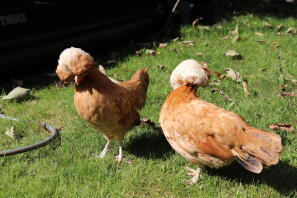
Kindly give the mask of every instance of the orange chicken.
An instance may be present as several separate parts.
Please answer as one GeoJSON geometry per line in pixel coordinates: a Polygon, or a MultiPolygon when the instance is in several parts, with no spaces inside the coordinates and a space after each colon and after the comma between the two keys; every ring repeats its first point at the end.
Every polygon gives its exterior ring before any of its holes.
{"type": "Polygon", "coordinates": [[[61,81],[70,80],[75,80],[75,85],[74,104],[77,112],[81,117],[89,123],[103,135],[108,140],[102,152],[97,157],[102,158],[106,155],[112,140],[119,140],[119,154],[116,158],[117,162],[121,162],[123,157],[122,150],[122,141],[126,133],[135,126],[140,124],[140,117],[137,110],[142,108],[145,104],[146,98],[146,94],[149,83],[149,77],[146,68],[141,69],[136,72],[128,82],[119,82],[110,80],[102,71],[104,71],[101,65],[98,70],[95,62],[90,54],[78,48],[70,47],[72,48],[65,49],[60,55],[56,71],[61,81]]]}
{"type": "Polygon", "coordinates": [[[199,168],[195,170],[188,168],[193,178],[189,180],[189,184],[194,184],[199,180],[204,166],[218,168],[230,164],[234,159],[246,169],[254,173],[260,173],[264,167],[268,167],[277,164],[282,150],[281,139],[279,135],[261,130],[248,125],[240,115],[223,109],[215,105],[202,100],[196,93],[197,86],[206,86],[210,76],[209,69],[205,68],[194,60],[190,59],[182,62],[172,73],[170,81],[171,85],[174,89],[167,97],[162,107],[159,120],[163,131],[168,141],[174,150],[192,163],[197,164],[199,168]]]}

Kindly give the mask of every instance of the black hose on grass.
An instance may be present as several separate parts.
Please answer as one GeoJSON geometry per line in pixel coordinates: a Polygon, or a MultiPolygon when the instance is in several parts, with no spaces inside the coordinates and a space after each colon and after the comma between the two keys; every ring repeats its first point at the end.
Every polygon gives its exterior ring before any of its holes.
{"type": "MultiPolygon", "coordinates": [[[[0,157],[2,157],[12,155],[29,151],[42,147],[48,144],[59,136],[59,130],[52,126],[46,123],[40,123],[41,127],[51,133],[49,137],[47,139],[32,145],[27,146],[19,148],[2,151],[0,151],[0,157]]],[[[15,121],[19,121],[17,120],[19,119],[0,114],[0,118],[7,119],[15,121]]]]}

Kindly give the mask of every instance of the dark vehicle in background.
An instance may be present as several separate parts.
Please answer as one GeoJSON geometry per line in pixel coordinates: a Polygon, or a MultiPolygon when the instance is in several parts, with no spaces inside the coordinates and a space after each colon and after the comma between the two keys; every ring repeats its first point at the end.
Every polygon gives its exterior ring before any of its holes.
{"type": "Polygon", "coordinates": [[[1,69],[0,73],[1,79],[16,76],[20,73],[28,71],[36,72],[50,66],[54,68],[60,52],[64,49],[71,46],[80,47],[88,50],[93,48],[102,49],[106,44],[114,43],[121,40],[131,38],[149,31],[153,27],[161,25],[164,21],[168,13],[164,12],[162,1],[156,0],[102,0],[94,1],[86,0],[82,1],[62,0],[42,0],[38,1],[20,0],[2,0],[0,8],[0,63],[1,69]]]}

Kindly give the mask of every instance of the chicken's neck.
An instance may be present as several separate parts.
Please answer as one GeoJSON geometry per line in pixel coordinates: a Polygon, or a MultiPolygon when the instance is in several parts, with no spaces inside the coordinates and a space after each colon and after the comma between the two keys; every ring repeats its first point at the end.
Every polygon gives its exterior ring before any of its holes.
{"type": "Polygon", "coordinates": [[[76,91],[83,91],[88,90],[91,88],[93,88],[99,91],[110,90],[112,86],[113,83],[112,82],[106,75],[101,72],[96,68],[91,69],[93,70],[88,71],[88,73],[85,77],[84,81],[78,85],[76,85],[76,91]]]}
{"type": "Polygon", "coordinates": [[[183,103],[187,103],[193,100],[195,100],[200,99],[198,95],[196,94],[197,86],[193,85],[187,86],[189,85],[183,85],[178,88],[172,91],[168,96],[166,100],[169,101],[171,101],[171,104],[174,105],[183,103]]]}

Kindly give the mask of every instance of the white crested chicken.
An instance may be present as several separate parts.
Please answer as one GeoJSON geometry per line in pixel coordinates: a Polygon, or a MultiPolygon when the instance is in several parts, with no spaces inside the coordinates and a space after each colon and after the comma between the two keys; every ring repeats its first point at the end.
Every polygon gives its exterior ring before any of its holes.
{"type": "Polygon", "coordinates": [[[178,65],[172,73],[170,79],[170,83],[174,90],[168,95],[161,109],[159,121],[166,138],[174,150],[192,163],[198,165],[199,169],[195,170],[188,168],[189,174],[193,176],[188,182],[193,184],[200,180],[203,166],[207,166],[213,168],[218,168],[230,164],[234,159],[246,169],[254,173],[260,173],[264,167],[268,167],[277,164],[282,150],[281,139],[279,135],[261,130],[248,125],[240,115],[223,109],[213,104],[203,101],[196,93],[197,86],[206,86],[210,76],[210,70],[192,59],[184,61],[178,65]]]}
{"type": "Polygon", "coordinates": [[[77,112],[80,116],[92,125],[96,129],[108,140],[102,152],[97,157],[102,158],[106,155],[112,140],[119,140],[119,153],[116,158],[117,162],[121,162],[123,157],[122,150],[122,141],[126,133],[135,126],[140,124],[140,117],[137,111],[145,105],[146,99],[146,94],[149,83],[149,77],[147,72],[147,68],[140,69],[132,76],[131,80],[124,82],[111,81],[104,73],[104,69],[100,65],[99,70],[92,56],[88,53],[78,48],[70,47],[72,48],[65,49],[60,55],[56,72],[61,81],[75,80],[75,85],[74,104],[77,112]]]}

